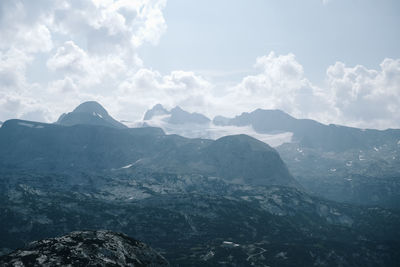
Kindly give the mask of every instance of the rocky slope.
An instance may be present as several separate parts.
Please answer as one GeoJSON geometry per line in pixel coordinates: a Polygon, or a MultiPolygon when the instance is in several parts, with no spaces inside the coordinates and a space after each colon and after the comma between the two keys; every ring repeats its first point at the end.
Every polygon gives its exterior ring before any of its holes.
{"type": "Polygon", "coordinates": [[[21,173],[0,173],[0,251],[6,252],[21,246],[30,241],[51,237],[82,229],[108,229],[134,236],[162,253],[173,266],[279,266],[395,266],[400,259],[399,249],[400,245],[400,214],[394,211],[373,207],[361,207],[338,203],[311,196],[294,188],[275,186],[252,186],[228,183],[220,178],[195,175],[179,175],[164,173],[149,173],[142,170],[128,168],[105,173],[70,175],[50,173],[45,174],[21,173]]]}
{"type": "Polygon", "coordinates": [[[17,250],[7,255],[0,257],[0,266],[42,266],[46,267],[55,266],[155,266],[169,266],[169,264],[163,257],[148,246],[123,234],[107,231],[98,230],[100,231],[78,231],[59,237],[32,242],[25,248],[17,250]]]}

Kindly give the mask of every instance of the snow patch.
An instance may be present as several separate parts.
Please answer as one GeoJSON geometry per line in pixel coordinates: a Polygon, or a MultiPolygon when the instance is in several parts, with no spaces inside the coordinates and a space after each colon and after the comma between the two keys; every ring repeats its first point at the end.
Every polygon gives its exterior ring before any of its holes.
{"type": "Polygon", "coordinates": [[[22,126],[29,127],[29,128],[33,128],[34,126],[34,124],[33,124],[22,122],[17,123],[22,126]]]}
{"type": "Polygon", "coordinates": [[[103,116],[95,112],[91,113],[94,115],[92,116],[96,116],[102,118],[103,118],[103,116]]]}
{"type": "Polygon", "coordinates": [[[127,169],[133,166],[141,161],[143,159],[140,159],[131,164],[129,164],[120,168],[121,169],[127,169]]]}
{"type": "Polygon", "coordinates": [[[238,247],[241,245],[232,242],[230,241],[223,241],[222,245],[224,246],[233,247],[238,247]]]}
{"type": "Polygon", "coordinates": [[[121,169],[125,169],[129,168],[133,166],[133,164],[131,164],[121,167],[121,169]]]}

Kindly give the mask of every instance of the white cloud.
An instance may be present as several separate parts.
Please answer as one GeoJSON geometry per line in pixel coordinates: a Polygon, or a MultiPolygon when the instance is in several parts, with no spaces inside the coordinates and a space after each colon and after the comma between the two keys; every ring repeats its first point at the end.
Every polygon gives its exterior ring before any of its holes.
{"type": "Polygon", "coordinates": [[[326,74],[326,83],[318,87],[305,77],[302,65],[298,62],[293,54],[277,55],[271,51],[270,55],[259,57],[256,61],[255,67],[260,70],[258,74],[244,77],[240,83],[230,89],[226,95],[216,100],[220,107],[225,106],[224,110],[233,110],[237,113],[253,110],[257,108],[280,109],[296,117],[311,118],[327,123],[334,123],[366,128],[379,128],[400,127],[400,59],[384,59],[378,70],[370,69],[360,65],[353,67],[346,67],[344,63],[338,62],[328,68],[326,74]]]}
{"type": "Polygon", "coordinates": [[[400,127],[400,59],[384,59],[380,66],[380,70],[369,69],[360,65],[353,67],[346,67],[344,63],[338,62],[331,66],[327,70],[327,77],[328,87],[331,92],[334,102],[334,106],[339,112],[339,119],[343,122],[350,123],[357,126],[377,128],[400,127]]]}
{"type": "Polygon", "coordinates": [[[89,58],[84,50],[79,47],[72,41],[67,41],[66,43],[58,48],[56,52],[47,62],[48,68],[54,71],[63,71],[67,73],[79,74],[83,75],[87,75],[89,66],[90,68],[89,58]]]}
{"type": "Polygon", "coordinates": [[[120,86],[117,94],[120,103],[124,103],[123,112],[126,119],[135,120],[141,118],[145,110],[155,104],[162,103],[168,107],[179,105],[192,111],[204,111],[205,106],[207,106],[211,97],[212,91],[212,86],[208,81],[192,72],[182,71],[174,71],[167,75],[162,75],[158,72],[150,69],[142,68],[136,72],[133,76],[125,80],[120,86]],[[136,106],[137,110],[141,110],[143,113],[132,112],[132,105],[136,106]]]}
{"type": "Polygon", "coordinates": [[[26,6],[30,1],[12,1],[6,0],[0,2],[0,41],[0,50],[7,50],[11,48],[20,50],[26,53],[49,52],[53,46],[51,33],[46,24],[43,23],[45,16],[45,5],[43,10],[37,11],[42,15],[38,15],[36,11],[40,6],[32,9],[26,6]]]}
{"type": "Polygon", "coordinates": [[[233,115],[258,108],[277,108],[299,117],[313,118],[326,122],[333,122],[371,128],[400,127],[400,59],[384,59],[379,69],[369,69],[363,66],[349,67],[339,61],[328,68],[326,74],[326,83],[321,86],[314,85],[305,75],[303,67],[293,54],[277,55],[273,52],[256,59],[255,68],[257,74],[245,76],[238,84],[224,88],[217,87],[194,72],[178,70],[165,75],[145,66],[137,54],[138,48],[145,43],[157,44],[167,28],[163,13],[167,0],[35,0],[2,0],[0,4],[0,79],[0,121],[15,117],[54,121],[60,113],[70,110],[81,102],[94,99],[103,103],[117,118],[134,120],[141,117],[146,109],[159,102],[169,107],[179,105],[191,111],[202,112],[210,116],[218,114],[233,115]],[[28,79],[27,71],[39,67],[44,79],[34,83],[28,79]]]}
{"type": "Polygon", "coordinates": [[[166,4],[166,0],[144,0],[130,1],[122,0],[112,1],[82,0],[80,1],[66,2],[65,5],[61,5],[53,12],[51,28],[58,33],[73,37],[75,39],[81,39],[85,41],[88,52],[101,54],[113,52],[121,52],[128,53],[140,46],[145,42],[149,42],[156,45],[160,37],[166,31],[166,24],[163,16],[162,11],[166,4]]]}
{"type": "Polygon", "coordinates": [[[257,108],[276,109],[281,109],[296,116],[307,117],[318,115],[317,117],[322,117],[321,114],[316,114],[317,111],[325,113],[329,110],[324,110],[329,102],[321,90],[321,89],[313,85],[304,75],[304,71],[302,65],[298,62],[293,54],[281,55],[277,56],[273,51],[269,55],[260,57],[256,61],[255,67],[259,69],[260,73],[244,77],[240,83],[232,89],[228,97],[233,99],[229,102],[243,110],[252,110],[257,108]]]}
{"type": "Polygon", "coordinates": [[[92,0],[39,0],[35,1],[23,0],[5,0],[0,2],[0,81],[0,89],[2,100],[0,107],[0,121],[15,117],[22,118],[40,118],[40,120],[53,121],[60,111],[66,111],[81,101],[95,99],[103,102],[114,103],[116,99],[116,90],[122,82],[136,73],[142,66],[142,62],[137,55],[137,48],[147,42],[155,45],[167,28],[162,11],[166,4],[166,0],[112,0],[108,1],[92,0]],[[39,84],[28,80],[27,70],[35,69],[36,66],[40,67],[43,77],[39,84]],[[11,103],[16,109],[8,109],[11,103]]]}
{"type": "Polygon", "coordinates": [[[0,91],[6,92],[4,91],[15,90],[20,91],[26,83],[25,78],[26,64],[33,59],[27,55],[19,50],[12,48],[3,52],[0,49],[0,91]]]}

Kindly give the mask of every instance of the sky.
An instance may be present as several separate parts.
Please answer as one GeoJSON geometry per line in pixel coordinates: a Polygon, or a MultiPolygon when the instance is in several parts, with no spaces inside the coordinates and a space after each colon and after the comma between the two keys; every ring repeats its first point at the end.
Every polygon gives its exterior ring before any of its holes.
{"type": "Polygon", "coordinates": [[[82,102],[92,100],[100,102],[116,119],[130,121],[140,120],[146,110],[159,102],[168,108],[178,105],[185,109],[203,113],[211,118],[216,115],[233,116],[259,108],[280,109],[298,118],[311,118],[326,123],[333,123],[365,128],[400,128],[400,2],[387,0],[275,0],[213,0],[35,0],[1,0],[0,5],[0,121],[15,118],[54,123],[60,114],[71,111],[82,102]]]}

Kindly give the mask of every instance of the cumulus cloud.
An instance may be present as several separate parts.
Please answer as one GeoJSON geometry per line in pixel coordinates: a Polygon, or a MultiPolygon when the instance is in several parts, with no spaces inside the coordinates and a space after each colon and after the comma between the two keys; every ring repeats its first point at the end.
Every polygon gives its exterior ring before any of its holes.
{"type": "Polygon", "coordinates": [[[387,58],[383,60],[378,70],[370,69],[360,65],[352,67],[346,67],[344,63],[338,62],[327,68],[327,77],[328,87],[332,95],[334,107],[338,110],[340,120],[357,126],[377,128],[400,127],[400,59],[395,60],[387,58]]]}
{"type": "Polygon", "coordinates": [[[0,107],[0,121],[13,117],[38,118],[52,121],[57,117],[51,111],[58,111],[60,106],[64,106],[64,111],[70,108],[71,103],[78,104],[81,100],[100,99],[112,102],[116,99],[115,94],[121,82],[134,75],[143,65],[137,54],[137,48],[147,42],[155,45],[167,28],[162,11],[166,4],[166,0],[139,0],[135,1],[119,0],[85,0],[77,1],[55,0],[5,0],[0,2],[0,80],[0,89],[3,101],[0,107]],[[44,77],[38,84],[28,80],[27,70],[35,68],[32,64],[40,66],[44,77]],[[17,102],[18,110],[11,112],[4,110],[17,102]],[[65,100],[66,95],[74,100],[65,100]],[[41,104],[43,107],[41,111],[37,111],[41,104]]]}
{"type": "Polygon", "coordinates": [[[347,66],[339,61],[327,68],[325,84],[317,86],[305,76],[303,67],[294,54],[278,55],[273,52],[255,59],[255,74],[246,76],[238,84],[222,88],[213,84],[194,72],[178,70],[163,74],[146,66],[138,55],[138,48],[145,43],[157,44],[167,28],[163,13],[167,0],[35,0],[2,0],[0,4],[0,77],[0,121],[17,117],[51,122],[57,119],[58,115],[71,109],[84,100],[98,100],[120,119],[134,120],[140,118],[146,109],[159,102],[169,107],[179,105],[191,111],[203,112],[207,115],[233,115],[258,108],[281,109],[297,117],[312,118],[328,123],[332,122],[356,126],[376,128],[400,127],[400,59],[384,59],[378,69],[369,69],[363,66],[347,66]],[[41,79],[34,82],[29,80],[27,71],[40,67],[41,79]]]}
{"type": "Polygon", "coordinates": [[[161,35],[166,31],[166,24],[161,10],[166,6],[166,0],[148,0],[128,1],[124,0],[110,1],[88,0],[65,2],[64,5],[59,5],[54,11],[52,18],[52,29],[56,32],[71,36],[76,39],[85,39],[87,49],[91,53],[101,53],[130,50],[138,47],[146,41],[156,45],[161,35]]]}
{"type": "Polygon", "coordinates": [[[259,57],[256,61],[255,67],[259,69],[259,74],[244,77],[240,83],[232,88],[226,97],[228,102],[242,110],[252,110],[258,108],[281,109],[297,117],[312,118],[327,123],[334,123],[366,128],[378,128],[383,129],[392,127],[400,127],[400,59],[384,59],[380,65],[380,69],[369,69],[361,65],[350,67],[341,62],[337,62],[326,69],[326,83],[318,87],[305,77],[302,65],[298,62],[293,54],[277,55],[271,51],[270,55],[259,57]]]}
{"type": "Polygon", "coordinates": [[[47,62],[48,68],[54,71],[64,71],[67,73],[87,75],[88,69],[90,66],[89,59],[87,55],[84,50],[79,47],[72,41],[67,41],[66,43],[58,48],[56,52],[47,62]]]}
{"type": "MultiPolygon", "coordinates": [[[[166,75],[162,75],[158,72],[150,69],[142,68],[136,72],[133,76],[123,82],[119,87],[118,94],[119,102],[125,102],[124,113],[129,115],[129,109],[132,109],[131,105],[136,105],[138,109],[143,111],[151,106],[161,102],[168,107],[179,105],[189,110],[204,111],[204,108],[210,103],[212,96],[212,84],[201,77],[192,72],[186,71],[174,71],[166,75]]],[[[131,114],[131,118],[140,119],[143,114],[131,114]]]]}
{"type": "Polygon", "coordinates": [[[294,55],[290,53],[286,55],[276,55],[273,51],[267,55],[257,58],[255,66],[260,72],[257,74],[244,77],[240,83],[231,89],[227,97],[233,99],[229,102],[244,110],[250,110],[258,108],[275,109],[281,109],[295,116],[306,117],[314,116],[315,117],[322,117],[322,114],[316,112],[328,113],[330,110],[325,110],[329,101],[323,93],[321,89],[313,85],[304,75],[303,67],[296,59],[294,55]]]}
{"type": "Polygon", "coordinates": [[[12,48],[4,52],[0,50],[0,91],[4,92],[8,90],[16,90],[20,91],[24,86],[26,84],[25,77],[26,64],[32,60],[32,58],[28,56],[19,50],[12,48]]]}

